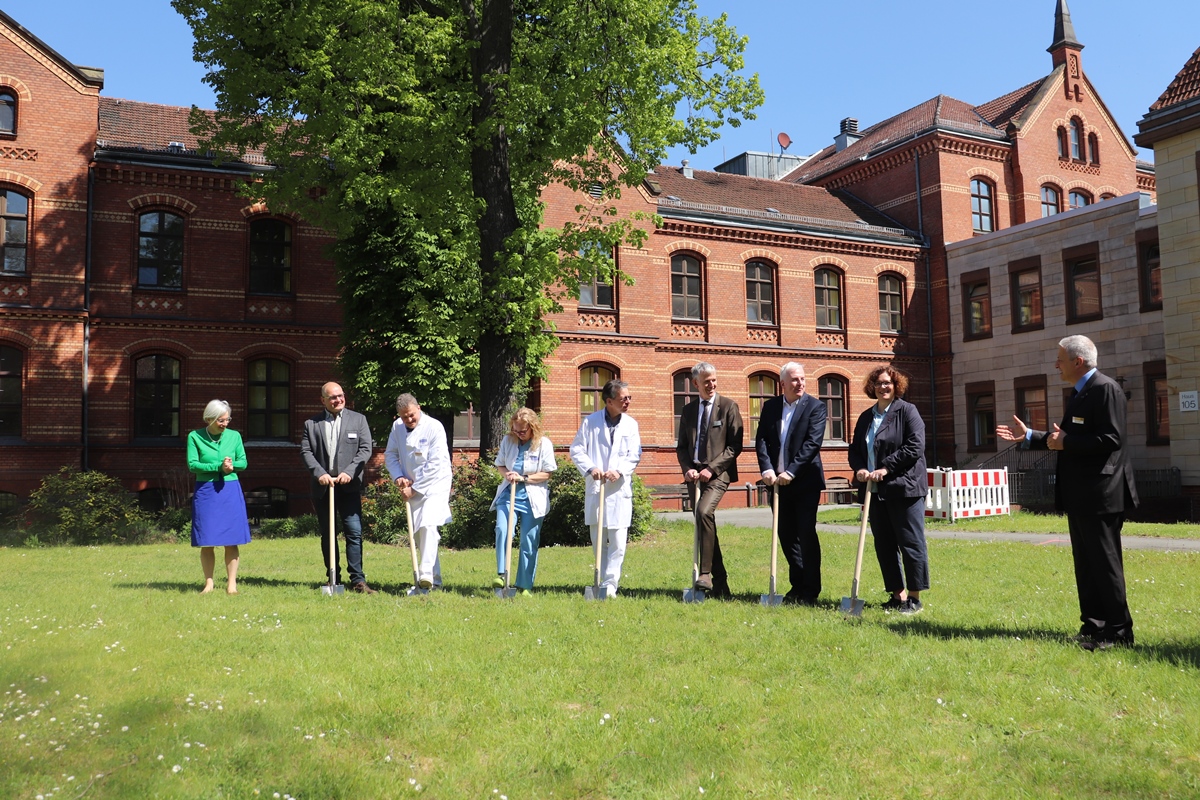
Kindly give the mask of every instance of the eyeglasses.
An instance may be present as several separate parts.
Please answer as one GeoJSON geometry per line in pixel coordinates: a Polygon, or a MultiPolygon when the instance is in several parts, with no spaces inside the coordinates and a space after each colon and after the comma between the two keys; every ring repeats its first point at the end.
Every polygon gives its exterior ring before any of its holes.
{"type": "Polygon", "coordinates": [[[876,381],[875,384],[878,387],[885,387],[894,385],[892,381],[876,381]]]}
{"type": "Polygon", "coordinates": [[[345,398],[345,394],[333,394],[328,396],[327,394],[326,399],[331,401],[345,398]]]}

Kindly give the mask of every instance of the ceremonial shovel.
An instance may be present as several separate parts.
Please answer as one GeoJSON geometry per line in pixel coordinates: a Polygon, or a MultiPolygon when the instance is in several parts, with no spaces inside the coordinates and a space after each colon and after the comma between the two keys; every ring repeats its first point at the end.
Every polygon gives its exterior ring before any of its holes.
{"type": "Polygon", "coordinates": [[[864,607],[864,600],[858,597],[858,593],[869,514],[870,503],[874,482],[868,482],[866,489],[862,511],[862,515],[854,573],[851,592],[851,596],[842,598],[840,610],[845,615],[853,617],[861,617],[864,607]]]}
{"type": "Polygon", "coordinates": [[[607,588],[601,586],[601,562],[602,544],[605,532],[604,523],[605,501],[605,483],[602,475],[600,481],[597,531],[594,546],[594,581],[593,585],[585,588],[584,593],[585,600],[605,600],[607,595],[607,588]]]}
{"type": "Polygon", "coordinates": [[[777,553],[779,545],[778,532],[779,502],[779,488],[777,484],[772,491],[772,532],[770,566],[770,573],[769,594],[760,595],[760,604],[767,607],[780,606],[784,597],[776,593],[777,566],[777,553]]]}
{"type": "Polygon", "coordinates": [[[495,597],[502,599],[510,599],[515,597],[517,589],[511,586],[511,576],[512,544],[514,535],[515,519],[515,483],[510,483],[509,490],[510,498],[508,508],[506,551],[506,562],[504,582],[503,588],[494,589],[495,597]]]}
{"type": "Polygon", "coordinates": [[[694,535],[694,553],[691,585],[683,591],[682,602],[687,603],[701,603],[705,601],[706,595],[705,590],[696,588],[695,584],[699,576],[700,538],[699,500],[700,496],[699,478],[693,485],[692,496],[693,500],[693,510],[695,514],[694,535]]]}
{"type": "Polygon", "coordinates": [[[321,587],[321,594],[327,596],[340,595],[344,593],[344,586],[335,583],[335,578],[337,566],[337,559],[335,547],[336,536],[335,529],[335,509],[334,488],[331,484],[328,489],[329,498],[328,521],[329,519],[328,530],[329,575],[329,584],[321,587]]]}
{"type": "Polygon", "coordinates": [[[412,520],[411,504],[407,499],[405,503],[406,509],[406,514],[413,570],[413,586],[405,593],[409,596],[429,594],[430,589],[420,588],[419,575],[419,563],[412,520]]]}

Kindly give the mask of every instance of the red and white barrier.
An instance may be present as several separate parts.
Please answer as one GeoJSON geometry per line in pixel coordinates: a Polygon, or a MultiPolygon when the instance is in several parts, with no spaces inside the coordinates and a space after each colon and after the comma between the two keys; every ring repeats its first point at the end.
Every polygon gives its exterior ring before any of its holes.
{"type": "Polygon", "coordinates": [[[1011,514],[1007,468],[974,470],[951,470],[927,469],[929,492],[926,499],[925,517],[953,521],[957,519],[1011,514]]]}

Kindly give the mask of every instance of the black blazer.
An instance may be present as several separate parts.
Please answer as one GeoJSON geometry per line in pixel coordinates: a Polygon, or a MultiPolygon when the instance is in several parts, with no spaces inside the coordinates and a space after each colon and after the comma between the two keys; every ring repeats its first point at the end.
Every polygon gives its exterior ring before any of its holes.
{"type": "Polygon", "coordinates": [[[710,417],[705,453],[701,453],[698,461],[693,459],[692,455],[695,449],[700,399],[687,404],[681,413],[679,434],[676,453],[681,469],[685,472],[690,469],[709,469],[715,479],[731,483],[738,479],[737,460],[744,447],[744,434],[742,420],[737,402],[718,393],[710,417]]]}
{"type": "MultiPolygon", "coordinates": [[[[1056,507],[1060,512],[1097,514],[1122,512],[1139,504],[1133,470],[1124,448],[1126,433],[1126,400],[1123,391],[1116,382],[1097,371],[1076,396],[1067,402],[1063,419],[1059,426],[1066,434],[1063,450],[1058,452],[1056,470],[1056,507]]],[[[1029,449],[1048,449],[1049,432],[1034,431],[1028,444],[1029,449]]]]}
{"type": "MultiPolygon", "coordinates": [[[[873,447],[876,468],[887,468],[888,474],[877,486],[876,494],[886,499],[924,497],[928,492],[928,480],[925,456],[925,426],[915,406],[897,396],[890,405],[873,440],[873,447]]],[[[856,472],[867,469],[867,436],[873,417],[875,405],[873,405],[858,417],[848,455],[849,467],[856,472]]]]}
{"type": "Polygon", "coordinates": [[[756,437],[756,451],[760,471],[789,472],[794,479],[790,486],[795,490],[820,492],[825,486],[820,450],[826,426],[827,412],[825,404],[807,393],[800,397],[789,428],[787,440],[783,445],[784,463],[782,471],[777,468],[781,449],[780,430],[784,400],[781,395],[764,402],[756,437]]]}

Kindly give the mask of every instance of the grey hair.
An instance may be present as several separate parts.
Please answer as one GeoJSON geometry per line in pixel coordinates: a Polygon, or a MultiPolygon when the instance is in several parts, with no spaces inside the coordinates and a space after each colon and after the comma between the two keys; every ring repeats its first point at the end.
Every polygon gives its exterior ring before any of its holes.
{"type": "Polygon", "coordinates": [[[621,389],[627,389],[629,385],[627,382],[618,379],[614,379],[607,382],[602,389],[602,399],[605,400],[616,398],[621,389]]]}
{"type": "Polygon", "coordinates": [[[207,404],[203,413],[203,422],[211,424],[223,414],[231,415],[231,408],[228,402],[218,399],[213,399],[207,404]]]}
{"type": "Polygon", "coordinates": [[[1058,344],[1072,360],[1076,358],[1083,358],[1086,368],[1091,369],[1097,367],[1097,347],[1088,337],[1081,335],[1071,335],[1060,340],[1058,344]]]}
{"type": "Polygon", "coordinates": [[[702,361],[696,364],[691,371],[691,377],[693,380],[698,382],[701,376],[707,374],[716,374],[716,367],[710,363],[702,361]]]}
{"type": "Polygon", "coordinates": [[[396,400],[396,408],[399,413],[410,407],[415,406],[419,408],[419,403],[415,397],[415,396],[409,393],[401,393],[396,400]]]}
{"type": "Polygon", "coordinates": [[[803,364],[793,361],[789,361],[780,368],[779,379],[781,384],[787,381],[787,374],[793,371],[799,371],[803,376],[804,370],[803,364]]]}

